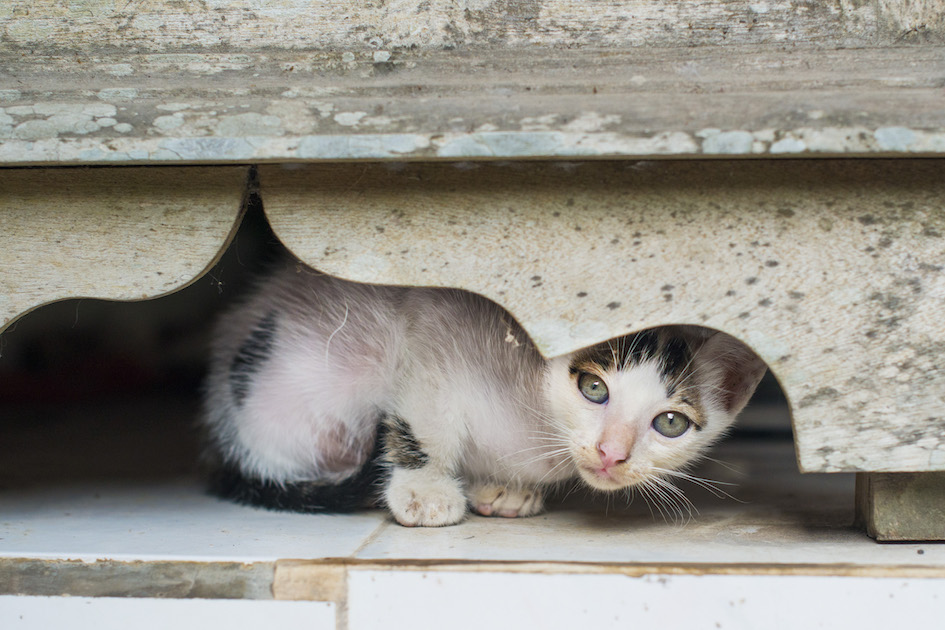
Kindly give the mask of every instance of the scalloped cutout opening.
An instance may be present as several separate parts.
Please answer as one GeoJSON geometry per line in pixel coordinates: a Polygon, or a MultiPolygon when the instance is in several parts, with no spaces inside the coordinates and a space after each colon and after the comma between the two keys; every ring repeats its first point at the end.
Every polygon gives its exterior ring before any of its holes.
{"type": "MultiPolygon", "coordinates": [[[[73,300],[38,308],[4,333],[0,372],[0,488],[18,488],[96,480],[199,479],[200,439],[197,423],[210,329],[216,313],[247,292],[255,276],[285,250],[269,229],[258,200],[247,214],[231,248],[207,275],[180,292],[148,302],[126,303],[73,300]]],[[[638,491],[603,495],[569,483],[548,498],[549,511],[581,515],[580,522],[607,530],[614,527],[662,527],[666,523],[699,522],[706,513],[711,524],[716,514],[740,510],[747,502],[763,506],[782,501],[799,486],[818,493],[818,476],[799,476],[794,461],[790,414],[780,387],[769,371],[731,433],[692,472],[693,480],[678,480],[687,501],[668,504],[646,500],[638,491]],[[775,499],[769,497],[771,467],[775,467],[784,492],[775,499]]],[[[830,514],[831,523],[846,518],[844,511],[830,514]]],[[[832,477],[833,486],[846,487],[847,481],[832,477]]]]}

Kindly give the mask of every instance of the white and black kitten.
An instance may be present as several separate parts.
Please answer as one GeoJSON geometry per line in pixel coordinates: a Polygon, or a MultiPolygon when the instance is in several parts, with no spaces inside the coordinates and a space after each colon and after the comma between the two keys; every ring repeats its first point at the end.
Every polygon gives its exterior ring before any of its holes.
{"type": "Polygon", "coordinates": [[[379,495],[399,523],[410,526],[443,526],[463,521],[469,506],[482,515],[528,516],[542,511],[544,488],[577,476],[593,489],[611,491],[634,487],[666,492],[668,480],[690,465],[729,428],[764,374],[765,364],[744,345],[727,335],[684,326],[640,332],[547,361],[509,314],[487,299],[459,290],[372,286],[330,278],[298,263],[269,276],[246,302],[223,318],[217,328],[205,403],[205,421],[217,465],[216,492],[249,504],[302,511],[352,509],[379,495]]]}

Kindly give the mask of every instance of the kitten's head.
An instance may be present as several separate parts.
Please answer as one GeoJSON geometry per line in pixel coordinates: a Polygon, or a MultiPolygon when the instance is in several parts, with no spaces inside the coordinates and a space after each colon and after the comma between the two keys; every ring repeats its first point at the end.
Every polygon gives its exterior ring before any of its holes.
{"type": "Polygon", "coordinates": [[[749,348],[729,335],[685,327],[666,327],[621,338],[551,360],[546,377],[546,395],[556,428],[565,434],[571,456],[582,479],[593,488],[610,491],[633,486],[687,467],[727,430],[751,396],[767,367],[749,348]]]}

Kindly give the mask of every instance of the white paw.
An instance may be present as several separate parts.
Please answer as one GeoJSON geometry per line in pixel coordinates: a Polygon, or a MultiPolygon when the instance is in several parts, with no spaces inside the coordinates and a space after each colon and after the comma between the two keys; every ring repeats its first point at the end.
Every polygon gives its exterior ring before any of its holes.
{"type": "Polygon", "coordinates": [[[426,469],[414,470],[395,469],[385,493],[386,502],[395,519],[402,525],[410,527],[417,526],[432,527],[452,525],[462,521],[466,514],[466,499],[461,484],[455,479],[437,474],[426,469]]]}
{"type": "Polygon", "coordinates": [[[485,516],[518,517],[528,517],[539,513],[544,509],[543,496],[539,489],[515,488],[499,485],[482,485],[474,488],[470,494],[470,502],[474,510],[478,513],[485,516]]]}

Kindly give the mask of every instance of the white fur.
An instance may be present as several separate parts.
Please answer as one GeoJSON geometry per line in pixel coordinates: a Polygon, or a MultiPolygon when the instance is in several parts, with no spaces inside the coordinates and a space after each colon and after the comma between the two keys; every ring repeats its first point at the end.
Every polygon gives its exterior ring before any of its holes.
{"type": "MultiPolygon", "coordinates": [[[[215,341],[206,399],[206,423],[218,452],[249,476],[281,483],[305,480],[336,481],[358,470],[372,450],[377,419],[384,412],[405,419],[430,462],[419,470],[394,469],[383,496],[396,519],[406,525],[448,525],[464,518],[468,501],[479,513],[526,517],[543,509],[542,487],[578,475],[594,488],[612,490],[646,482],[659,469],[681,470],[694,460],[729,427],[764,371],[762,363],[746,379],[746,393],[737,398],[703,394],[705,429],[670,439],[657,434],[650,423],[671,405],[655,361],[602,375],[611,395],[604,406],[586,401],[575,386],[569,356],[544,361],[509,315],[485,299],[460,291],[374,287],[333,279],[301,266],[291,266],[269,278],[251,298],[221,321],[215,341]],[[252,329],[270,312],[277,321],[270,357],[259,364],[242,405],[234,400],[228,375],[234,356],[252,329]],[[597,446],[603,441],[627,450],[627,463],[608,469],[606,480],[593,472],[602,465],[597,446]]],[[[740,357],[755,357],[744,346],[726,337],[723,347],[696,354],[690,386],[709,392],[720,386],[728,368],[715,355],[741,351],[740,357]]]]}

